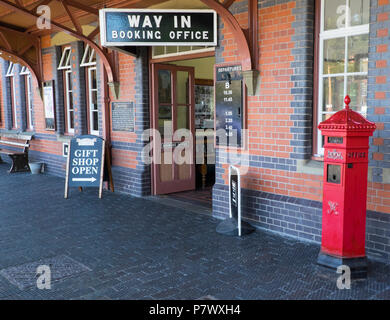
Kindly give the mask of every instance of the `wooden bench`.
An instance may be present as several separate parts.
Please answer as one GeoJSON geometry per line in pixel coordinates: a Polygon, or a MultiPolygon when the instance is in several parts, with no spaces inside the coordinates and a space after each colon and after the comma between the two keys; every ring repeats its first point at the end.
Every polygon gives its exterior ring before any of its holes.
{"type": "MultiPolygon", "coordinates": [[[[7,155],[11,158],[12,162],[11,168],[8,173],[23,172],[30,171],[28,163],[28,154],[30,142],[33,136],[28,134],[6,133],[0,133],[0,155],[2,154],[7,155]],[[7,148],[7,146],[20,148],[21,152],[5,149],[2,148],[7,148]],[[23,141],[23,143],[14,141],[4,140],[4,138],[23,141]]],[[[0,156],[0,163],[3,162],[0,156]]]]}

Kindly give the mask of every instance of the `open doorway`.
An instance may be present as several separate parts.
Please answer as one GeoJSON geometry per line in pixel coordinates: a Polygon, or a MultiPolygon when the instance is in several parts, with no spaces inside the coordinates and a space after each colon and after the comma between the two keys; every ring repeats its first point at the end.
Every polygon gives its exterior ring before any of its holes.
{"type": "Polygon", "coordinates": [[[212,203],[212,187],[215,182],[214,118],[214,74],[215,56],[208,53],[207,56],[194,56],[187,58],[180,56],[174,57],[170,56],[168,61],[159,61],[151,64],[152,68],[152,90],[153,94],[152,121],[153,128],[159,131],[161,136],[161,164],[153,164],[152,187],[154,194],[206,207],[211,209],[212,203]],[[173,131],[184,128],[190,130],[193,136],[192,164],[170,164],[164,163],[164,152],[171,152],[180,142],[167,136],[167,126],[173,131]]]}

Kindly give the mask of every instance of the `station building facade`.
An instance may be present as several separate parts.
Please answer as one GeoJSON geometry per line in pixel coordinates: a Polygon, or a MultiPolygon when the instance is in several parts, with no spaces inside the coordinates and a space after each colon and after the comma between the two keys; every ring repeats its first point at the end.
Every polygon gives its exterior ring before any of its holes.
{"type": "MultiPolygon", "coordinates": [[[[243,30],[256,26],[255,43],[251,43],[255,64],[245,90],[245,126],[248,130],[247,144],[238,151],[249,156],[249,169],[242,177],[242,213],[244,218],[260,227],[286,235],[319,243],[321,238],[323,162],[322,138],[317,125],[342,108],[345,95],[351,96],[351,107],[376,123],[377,128],[370,142],[367,208],[367,229],[366,244],[369,257],[390,261],[390,255],[390,61],[389,44],[390,0],[257,0],[255,22],[253,18],[253,1],[247,0],[230,1],[228,10],[243,30]]],[[[200,96],[186,98],[195,102],[187,121],[194,121],[196,128],[214,130],[213,109],[197,110],[197,105],[212,104],[215,79],[214,66],[243,65],[242,49],[231,26],[219,14],[218,21],[218,43],[216,47],[137,47],[135,53],[129,54],[123,50],[109,49],[117,76],[117,84],[110,84],[101,57],[88,45],[62,32],[40,35],[41,49],[42,81],[54,83],[54,125],[47,124],[43,98],[39,93],[37,80],[23,63],[7,58],[4,52],[0,61],[1,82],[0,125],[0,136],[11,139],[13,135],[23,132],[33,132],[29,155],[30,159],[44,162],[46,173],[64,177],[66,159],[63,155],[64,145],[75,135],[89,134],[100,135],[109,142],[115,191],[139,197],[165,193],[156,186],[162,181],[169,182],[160,167],[158,178],[154,166],[144,162],[142,152],[149,141],[143,138],[143,131],[159,125],[160,120],[170,116],[168,108],[155,108],[155,97],[167,87],[166,80],[178,92],[183,89],[182,79],[197,86],[200,96]],[[113,108],[120,107],[120,103],[132,103],[134,124],[131,130],[118,129],[113,117],[113,108]],[[164,72],[173,76],[168,80],[163,78],[164,72]]],[[[208,184],[212,184],[212,216],[225,218],[228,214],[228,186],[229,150],[222,147],[215,147],[215,167],[208,167],[208,184]]],[[[156,1],[150,8],[180,9],[184,8],[209,9],[203,1],[156,1]]],[[[93,31],[99,25],[97,20],[82,27],[93,31]]],[[[194,168],[179,170],[183,177],[194,168]]],[[[129,9],[133,6],[122,1],[120,7],[129,9]]],[[[116,7],[117,3],[106,1],[106,7],[116,7]]],[[[166,188],[167,192],[181,190],[166,188]]]]}

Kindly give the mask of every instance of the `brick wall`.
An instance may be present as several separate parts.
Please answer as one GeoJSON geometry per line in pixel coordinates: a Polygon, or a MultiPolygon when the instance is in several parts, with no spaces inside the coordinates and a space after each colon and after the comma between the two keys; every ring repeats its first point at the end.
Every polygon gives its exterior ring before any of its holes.
{"type": "Polygon", "coordinates": [[[134,102],[135,110],[135,133],[112,131],[112,154],[113,174],[116,190],[136,196],[142,196],[149,195],[151,191],[150,165],[145,165],[142,161],[141,156],[141,152],[147,142],[143,142],[141,137],[144,130],[150,128],[149,111],[149,76],[148,53],[147,48],[140,48],[137,58],[119,53],[120,98],[112,102],[134,102]]]}
{"type": "MultiPolygon", "coordinates": [[[[316,242],[321,241],[322,174],[306,174],[297,168],[312,156],[312,131],[313,86],[314,38],[314,2],[306,0],[289,1],[259,0],[259,60],[260,80],[259,87],[256,95],[248,98],[249,160],[249,172],[242,178],[243,196],[243,215],[254,224],[273,231],[316,242]]],[[[388,65],[388,33],[390,8],[389,1],[371,1],[371,10],[368,99],[369,103],[369,119],[378,123],[378,130],[371,141],[371,160],[372,176],[368,185],[367,247],[370,256],[390,261],[390,220],[386,213],[390,213],[390,188],[387,170],[390,166],[387,133],[389,88],[388,65]]],[[[213,191],[213,216],[224,217],[228,214],[228,153],[220,148],[217,152],[216,181],[213,191]]],[[[238,63],[237,47],[228,28],[220,20],[220,46],[216,52],[217,63],[228,62],[238,63]]],[[[240,1],[232,6],[230,10],[236,16],[242,27],[246,27],[246,18],[243,12],[247,10],[247,1],[240,1]]]]}

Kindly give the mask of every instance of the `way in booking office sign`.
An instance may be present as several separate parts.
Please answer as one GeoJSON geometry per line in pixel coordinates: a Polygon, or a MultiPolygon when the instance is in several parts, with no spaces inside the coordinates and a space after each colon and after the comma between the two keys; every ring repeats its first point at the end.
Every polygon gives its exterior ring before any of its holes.
{"type": "Polygon", "coordinates": [[[99,137],[91,135],[86,135],[73,138],[71,141],[68,152],[68,157],[66,173],[65,192],[65,198],[68,198],[68,191],[69,187],[99,187],[99,199],[102,195],[102,188],[104,164],[105,141],[99,137]]]}
{"type": "Polygon", "coordinates": [[[101,45],[106,46],[170,46],[168,45],[183,46],[193,45],[200,46],[217,46],[217,13],[213,10],[192,10],[132,9],[99,9],[100,21],[100,25],[101,45]]]}

